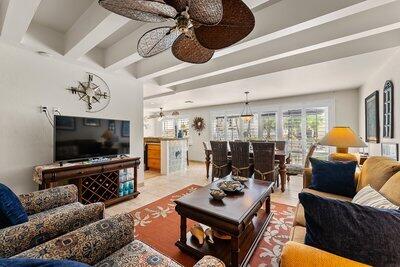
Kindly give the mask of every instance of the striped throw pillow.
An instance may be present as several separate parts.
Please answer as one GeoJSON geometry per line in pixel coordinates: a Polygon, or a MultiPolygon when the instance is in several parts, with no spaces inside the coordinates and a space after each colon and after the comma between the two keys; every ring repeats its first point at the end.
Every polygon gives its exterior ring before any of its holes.
{"type": "Polygon", "coordinates": [[[358,204],[363,206],[367,206],[375,208],[388,209],[399,209],[399,207],[392,203],[377,191],[374,189],[369,185],[359,191],[356,195],[352,200],[352,203],[358,204]]]}

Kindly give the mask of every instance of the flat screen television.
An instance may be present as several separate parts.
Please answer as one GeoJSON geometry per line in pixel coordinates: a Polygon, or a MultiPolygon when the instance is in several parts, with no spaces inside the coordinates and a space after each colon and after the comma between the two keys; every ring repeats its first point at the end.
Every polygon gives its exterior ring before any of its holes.
{"type": "Polygon", "coordinates": [[[55,116],[54,121],[54,161],[75,161],[103,157],[114,157],[120,155],[129,154],[130,148],[130,121],[93,118],[74,117],[66,116],[55,116]]]}

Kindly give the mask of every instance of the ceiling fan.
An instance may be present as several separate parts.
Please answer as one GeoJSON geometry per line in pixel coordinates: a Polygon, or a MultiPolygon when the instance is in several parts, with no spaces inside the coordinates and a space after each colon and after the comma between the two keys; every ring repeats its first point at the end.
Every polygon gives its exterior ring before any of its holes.
{"type": "Polygon", "coordinates": [[[171,48],[174,56],[180,60],[190,63],[199,64],[208,62],[213,57],[215,50],[222,49],[227,47],[243,39],[254,29],[255,23],[255,19],[253,14],[247,5],[241,0],[99,0],[99,4],[103,7],[115,13],[129,18],[135,20],[147,22],[163,22],[169,20],[174,20],[176,26],[170,27],[159,27],[145,33],[139,40],[137,50],[140,55],[145,58],[153,56],[171,48]]]}
{"type": "Polygon", "coordinates": [[[165,116],[165,115],[163,111],[163,108],[160,108],[160,112],[149,116],[146,118],[150,119],[154,119],[157,118],[160,122],[165,116]]]}

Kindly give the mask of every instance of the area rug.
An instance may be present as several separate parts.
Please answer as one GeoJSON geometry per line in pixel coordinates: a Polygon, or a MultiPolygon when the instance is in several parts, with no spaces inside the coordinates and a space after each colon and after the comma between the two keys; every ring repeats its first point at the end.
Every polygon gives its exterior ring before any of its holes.
{"type": "MultiPolygon", "coordinates": [[[[179,239],[180,233],[180,217],[175,211],[175,207],[174,200],[192,192],[200,187],[196,185],[192,185],[185,188],[163,198],[131,212],[135,218],[135,228],[136,238],[142,241],[186,267],[195,265],[196,260],[180,251],[174,244],[179,239]]],[[[294,207],[276,203],[272,203],[271,206],[274,215],[254,253],[248,266],[255,267],[279,266],[279,260],[283,246],[289,239],[290,230],[294,219],[294,207]]],[[[188,230],[195,223],[192,221],[188,220],[188,230]]]]}

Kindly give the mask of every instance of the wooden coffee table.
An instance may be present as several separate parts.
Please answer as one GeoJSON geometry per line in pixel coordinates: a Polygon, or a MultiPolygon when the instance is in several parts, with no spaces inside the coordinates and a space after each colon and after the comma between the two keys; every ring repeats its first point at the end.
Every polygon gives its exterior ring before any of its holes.
{"type": "Polygon", "coordinates": [[[272,217],[270,206],[270,196],[274,183],[251,179],[246,183],[246,187],[242,193],[229,195],[221,201],[217,201],[213,200],[209,193],[209,188],[216,188],[216,184],[221,180],[217,181],[175,201],[176,205],[176,210],[181,217],[181,223],[180,227],[181,235],[176,244],[182,251],[198,259],[206,255],[212,255],[217,257],[224,261],[227,266],[244,266],[248,263],[269,222],[272,217]],[[187,219],[190,219],[230,236],[231,240],[222,240],[214,237],[214,244],[205,241],[201,247],[196,238],[192,237],[190,232],[187,228],[187,219]],[[265,208],[261,209],[264,204],[265,208]]]}

